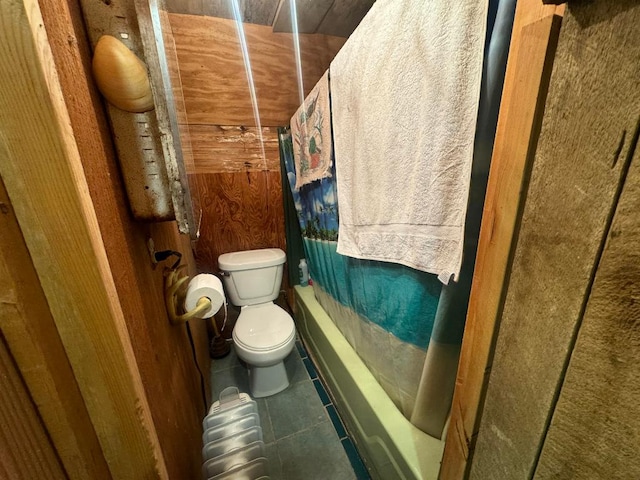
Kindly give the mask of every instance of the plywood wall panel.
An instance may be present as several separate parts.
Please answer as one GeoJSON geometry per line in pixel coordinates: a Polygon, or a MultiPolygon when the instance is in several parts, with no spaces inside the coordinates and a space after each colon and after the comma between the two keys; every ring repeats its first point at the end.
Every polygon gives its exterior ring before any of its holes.
{"type": "Polygon", "coordinates": [[[281,194],[281,180],[279,171],[273,172],[264,171],[258,172],[247,171],[239,173],[198,174],[195,181],[195,187],[199,194],[203,213],[200,242],[198,242],[196,258],[200,271],[217,271],[217,257],[223,253],[240,250],[277,247],[285,249],[284,216],[281,194]]]}
{"type": "Polygon", "coordinates": [[[200,173],[213,173],[268,170],[273,171],[279,171],[279,149],[277,129],[269,127],[263,127],[261,133],[254,127],[206,125],[193,125],[189,127],[191,141],[193,146],[193,171],[200,173]]]}
{"type": "MultiPolygon", "coordinates": [[[[256,126],[246,75],[244,63],[234,20],[189,15],[171,14],[170,19],[174,34],[179,61],[188,120],[189,124],[230,125],[256,126]]],[[[268,26],[244,24],[261,122],[262,126],[282,126],[287,124],[300,103],[292,34],[274,34],[268,26]]],[[[347,39],[321,35],[300,35],[300,42],[305,96],[327,69],[331,60],[347,39]]]]}

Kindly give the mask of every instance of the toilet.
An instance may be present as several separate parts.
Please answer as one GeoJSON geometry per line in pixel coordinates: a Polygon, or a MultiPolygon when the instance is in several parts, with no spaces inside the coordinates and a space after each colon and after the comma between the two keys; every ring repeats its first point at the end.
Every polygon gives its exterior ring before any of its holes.
{"type": "Polygon", "coordinates": [[[286,255],[281,249],[261,249],[228,253],[219,256],[218,262],[227,294],[232,304],[242,308],[232,333],[237,355],[248,365],[251,395],[256,398],[270,396],[282,391],[289,386],[289,381],[283,361],[293,349],[295,342],[295,328],[293,320],[289,314],[273,302],[279,295],[286,255]]]}

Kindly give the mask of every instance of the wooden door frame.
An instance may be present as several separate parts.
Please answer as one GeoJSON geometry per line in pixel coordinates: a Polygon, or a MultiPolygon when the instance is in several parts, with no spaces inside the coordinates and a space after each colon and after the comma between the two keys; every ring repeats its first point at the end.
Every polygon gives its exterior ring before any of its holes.
{"type": "Polygon", "coordinates": [[[7,0],[0,3],[0,51],[3,61],[0,67],[0,172],[56,327],[65,350],[112,478],[167,478],[167,471],[135,359],[82,167],[39,6],[36,0],[7,0]]]}

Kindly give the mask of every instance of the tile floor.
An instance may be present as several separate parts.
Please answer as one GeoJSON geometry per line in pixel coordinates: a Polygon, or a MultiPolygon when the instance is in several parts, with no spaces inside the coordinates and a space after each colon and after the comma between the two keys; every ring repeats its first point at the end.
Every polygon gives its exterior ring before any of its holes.
{"type": "MultiPolygon", "coordinates": [[[[314,366],[301,343],[297,340],[296,347],[285,361],[291,384],[288,389],[278,394],[257,400],[270,472],[270,478],[274,480],[366,480],[370,478],[329,397],[317,374],[314,366]]],[[[236,386],[242,392],[249,393],[247,370],[231,349],[231,353],[223,359],[213,360],[211,372],[212,391],[213,399],[217,401],[220,391],[229,386],[236,386]]]]}

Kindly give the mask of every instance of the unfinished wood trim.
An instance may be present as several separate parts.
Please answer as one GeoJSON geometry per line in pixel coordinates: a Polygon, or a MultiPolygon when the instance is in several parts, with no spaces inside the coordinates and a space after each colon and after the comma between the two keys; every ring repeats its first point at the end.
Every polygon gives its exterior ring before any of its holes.
{"type": "Polygon", "coordinates": [[[533,164],[498,335],[470,477],[477,480],[532,478],[563,382],[592,288],[630,157],[636,147],[639,115],[637,99],[640,95],[640,80],[636,74],[640,55],[640,43],[636,34],[640,13],[638,3],[632,0],[616,2],[596,1],[570,5],[563,21],[540,135],[533,164]]]}
{"type": "Polygon", "coordinates": [[[13,204],[27,245],[110,470],[114,478],[167,478],[166,469],[133,353],[84,176],[38,4],[33,0],[12,0],[0,3],[0,108],[0,173],[13,204]]]}
{"type": "MultiPolygon", "coordinates": [[[[38,479],[67,480],[66,475],[54,448],[40,419],[36,408],[23,381],[1,331],[0,334],[0,479],[23,480],[38,479]]],[[[8,293],[0,290],[4,294],[8,293]]]]}
{"type": "Polygon", "coordinates": [[[70,479],[111,479],[110,474],[95,432],[57,330],[4,186],[0,178],[0,281],[0,330],[13,354],[16,363],[36,405],[43,422],[70,479]]]}
{"type": "Polygon", "coordinates": [[[523,184],[539,130],[560,22],[556,7],[545,7],[534,1],[517,3],[506,74],[487,190],[466,324],[440,478],[448,480],[464,478],[468,470],[479,425],[479,415],[490,369],[492,352],[507,279],[514,239],[517,229],[523,184]]]}

